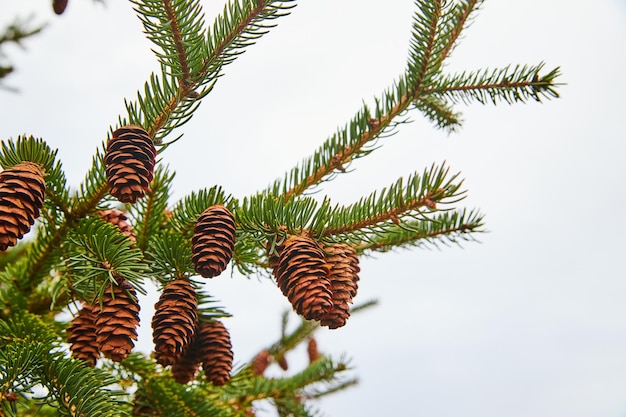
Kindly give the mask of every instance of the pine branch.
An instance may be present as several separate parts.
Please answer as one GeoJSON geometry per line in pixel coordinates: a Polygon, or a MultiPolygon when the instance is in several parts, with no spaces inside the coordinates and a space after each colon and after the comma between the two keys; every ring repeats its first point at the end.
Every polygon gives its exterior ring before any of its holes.
{"type": "Polygon", "coordinates": [[[475,101],[485,104],[490,101],[494,104],[503,101],[509,104],[517,102],[526,102],[529,98],[541,102],[542,98],[547,99],[559,97],[555,87],[559,85],[555,81],[560,74],[560,69],[556,68],[544,75],[539,75],[545,64],[541,63],[534,66],[518,65],[514,67],[508,66],[501,69],[488,69],[472,72],[464,72],[459,74],[444,76],[436,80],[434,84],[423,91],[424,95],[433,95],[441,99],[448,99],[455,103],[459,102],[468,103],[475,101]]]}
{"type": "Polygon", "coordinates": [[[455,132],[462,124],[461,113],[455,112],[451,105],[450,105],[439,97],[432,95],[430,95],[415,101],[414,105],[419,110],[429,119],[434,123],[437,128],[445,130],[451,133],[455,132]]]}
{"type": "Polygon", "coordinates": [[[266,192],[276,195],[282,195],[285,201],[304,193],[309,189],[323,182],[333,179],[336,174],[346,172],[351,162],[367,155],[375,149],[376,140],[383,137],[391,136],[398,125],[406,122],[402,120],[398,120],[410,106],[413,99],[409,94],[405,77],[402,77],[383,93],[380,98],[375,98],[375,111],[373,117],[368,106],[364,105],[351,120],[346,127],[340,129],[323,143],[313,155],[303,160],[300,164],[289,170],[282,180],[277,180],[266,192]]]}
{"type": "Polygon", "coordinates": [[[421,89],[423,83],[440,65],[442,57],[438,55],[434,49],[437,44],[436,37],[438,30],[438,25],[442,16],[444,6],[441,0],[433,0],[431,1],[415,1],[416,11],[414,15],[412,29],[412,37],[410,43],[410,48],[408,68],[408,74],[410,74],[410,82],[413,88],[417,90],[421,89]]]}
{"type": "Polygon", "coordinates": [[[456,46],[461,34],[462,30],[466,28],[471,24],[472,18],[480,8],[484,0],[462,0],[454,3],[450,12],[445,14],[441,32],[440,37],[444,45],[440,53],[442,58],[445,59],[449,57],[456,46]]]}
{"type": "Polygon", "coordinates": [[[163,52],[157,53],[163,68],[161,76],[152,74],[144,87],[144,94],[139,93],[136,102],[126,102],[128,118],[120,118],[120,125],[132,123],[144,126],[157,145],[168,146],[161,141],[173,130],[188,121],[200,103],[200,99],[210,92],[224,65],[231,63],[250,45],[273,27],[267,21],[287,15],[293,0],[281,1],[268,0],[262,1],[236,0],[226,5],[223,14],[215,18],[212,31],[206,40],[201,39],[204,32],[202,11],[198,2],[137,0],[135,4],[148,36],[163,52]]]}
{"type": "Polygon", "coordinates": [[[168,231],[166,231],[153,235],[147,253],[150,259],[151,273],[152,277],[163,284],[175,279],[186,279],[195,274],[194,266],[191,260],[192,256],[191,243],[189,239],[184,239],[181,234],[168,231]]]}
{"type": "Polygon", "coordinates": [[[123,391],[109,388],[118,381],[109,374],[99,369],[87,367],[80,361],[64,358],[59,355],[46,355],[42,365],[43,383],[48,389],[48,404],[57,403],[61,415],[74,416],[117,417],[130,416],[130,407],[121,399],[127,394],[123,391]]]}
{"type": "Polygon", "coordinates": [[[458,244],[462,241],[474,240],[473,233],[484,233],[484,217],[477,211],[464,209],[460,211],[445,212],[426,219],[406,222],[400,225],[391,225],[385,229],[385,234],[369,233],[362,242],[354,245],[357,252],[362,253],[371,251],[376,252],[385,252],[402,248],[423,248],[432,246],[436,247],[440,244],[446,244],[451,243],[458,244]]]}
{"type": "Polygon", "coordinates": [[[401,178],[391,186],[362,199],[356,203],[346,207],[338,207],[333,210],[324,230],[324,235],[352,241],[371,235],[383,235],[389,228],[402,223],[407,218],[425,219],[424,213],[437,210],[437,204],[447,204],[455,202],[462,198],[464,193],[461,189],[462,181],[457,181],[459,174],[449,175],[449,169],[444,165],[440,167],[433,166],[429,169],[424,171],[422,175],[414,174],[405,180],[401,178]]]}
{"type": "Polygon", "coordinates": [[[142,387],[146,396],[146,400],[152,409],[157,411],[159,415],[166,416],[205,417],[205,416],[226,417],[230,415],[229,408],[221,404],[202,390],[192,388],[176,383],[170,376],[164,375],[150,378],[143,381],[142,387]]]}
{"type": "Polygon", "coordinates": [[[166,209],[170,195],[170,191],[175,174],[169,172],[168,168],[163,165],[158,165],[154,174],[154,178],[150,185],[150,189],[146,192],[146,196],[135,204],[129,209],[129,213],[133,221],[133,227],[136,237],[136,245],[140,250],[145,251],[148,247],[151,241],[163,227],[167,221],[166,214],[166,209]]]}
{"type": "Polygon", "coordinates": [[[142,252],[138,249],[132,247],[132,242],[115,226],[106,222],[99,218],[87,218],[79,223],[67,238],[74,245],[67,251],[67,266],[76,280],[68,284],[76,291],[80,299],[91,301],[96,297],[100,300],[109,285],[121,285],[124,280],[128,280],[139,293],[146,294],[141,285],[145,277],[148,267],[143,261],[142,252]]]}

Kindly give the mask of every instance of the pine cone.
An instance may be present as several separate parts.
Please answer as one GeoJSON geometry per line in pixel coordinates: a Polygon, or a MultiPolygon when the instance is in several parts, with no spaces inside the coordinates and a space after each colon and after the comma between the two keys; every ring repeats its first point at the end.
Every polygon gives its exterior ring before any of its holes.
{"type": "Polygon", "coordinates": [[[186,350],[176,361],[171,368],[172,375],[175,381],[181,384],[186,384],[194,379],[199,370],[200,364],[199,352],[198,350],[197,343],[192,342],[186,350]]]}
{"type": "Polygon", "coordinates": [[[206,278],[212,278],[222,273],[231,259],[234,248],[235,240],[235,222],[234,217],[230,211],[223,205],[215,205],[206,209],[199,217],[196,223],[192,240],[192,260],[195,266],[195,271],[202,276],[206,278]]]}
{"type": "Polygon", "coordinates": [[[265,371],[269,365],[270,361],[270,356],[268,350],[263,350],[256,355],[251,364],[252,374],[256,376],[260,376],[264,374],[265,371]]]}
{"type": "Polygon", "coordinates": [[[119,210],[115,209],[107,209],[98,211],[98,215],[105,221],[114,225],[118,227],[122,233],[126,236],[134,243],[136,242],[136,236],[131,225],[127,220],[129,220],[125,213],[119,210]]]}
{"type": "Polygon", "coordinates": [[[24,234],[28,233],[35,220],[39,217],[45,194],[45,182],[42,170],[39,166],[31,162],[23,162],[0,172],[0,251],[5,251],[8,247],[15,246],[18,240],[22,238],[24,234]]]}
{"type": "Polygon", "coordinates": [[[229,332],[220,321],[214,321],[210,322],[200,322],[198,328],[198,342],[199,356],[206,378],[216,386],[221,386],[227,383],[230,379],[230,373],[232,369],[233,357],[231,340],[229,332]]]}
{"type": "Polygon", "coordinates": [[[156,155],[156,149],[147,132],[139,126],[129,125],[113,131],[112,137],[108,142],[104,160],[106,167],[106,174],[111,195],[115,197],[122,203],[134,203],[145,195],[153,178],[156,155]]]}
{"type": "Polygon", "coordinates": [[[84,304],[80,311],[72,320],[66,330],[68,343],[70,344],[70,349],[74,358],[83,360],[93,366],[95,366],[97,360],[100,356],[99,348],[97,340],[95,323],[96,319],[95,306],[84,304]]]}
{"type": "Polygon", "coordinates": [[[53,0],[53,10],[55,14],[60,15],[65,11],[68,1],[69,0],[53,0]]]}
{"type": "Polygon", "coordinates": [[[289,367],[288,362],[284,354],[276,357],[275,355],[275,359],[279,366],[282,370],[287,371],[289,367]]]}
{"type": "Polygon", "coordinates": [[[350,246],[346,244],[336,244],[325,248],[327,253],[326,260],[331,266],[328,277],[331,283],[331,287],[333,307],[320,319],[320,325],[334,329],[345,325],[350,315],[350,305],[357,292],[360,268],[358,258],[355,250],[350,246]]]}
{"type": "Polygon", "coordinates": [[[161,365],[166,366],[174,364],[192,342],[196,328],[198,303],[195,290],[188,280],[177,279],[167,284],[155,306],[155,312],[152,319],[153,339],[155,345],[156,361],[161,365]]]}
{"type": "Polygon", "coordinates": [[[128,281],[124,281],[112,288],[108,286],[102,300],[102,307],[96,304],[95,311],[97,315],[95,323],[97,342],[100,350],[104,356],[116,362],[124,360],[132,350],[134,346],[133,340],[137,341],[137,333],[136,329],[139,323],[139,313],[140,307],[138,303],[136,292],[128,281]]]}
{"type": "Polygon", "coordinates": [[[332,308],[332,296],[330,288],[330,282],[327,276],[329,268],[325,261],[325,254],[316,242],[308,236],[292,236],[285,242],[284,247],[279,255],[278,264],[273,270],[278,286],[291,303],[295,311],[308,320],[319,320],[326,312],[332,308]]]}
{"type": "Polygon", "coordinates": [[[307,348],[307,352],[309,360],[309,363],[312,363],[319,359],[320,355],[318,349],[316,340],[312,337],[308,339],[307,348]]]}

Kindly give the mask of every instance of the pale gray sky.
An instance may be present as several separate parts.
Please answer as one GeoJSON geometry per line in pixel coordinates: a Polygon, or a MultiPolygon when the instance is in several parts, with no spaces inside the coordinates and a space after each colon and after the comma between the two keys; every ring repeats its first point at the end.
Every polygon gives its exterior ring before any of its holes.
{"type": "MultiPolygon", "coordinates": [[[[358,302],[378,297],[380,307],[352,318],[343,329],[319,332],[318,345],[326,353],[351,355],[361,385],[321,402],[320,408],[329,417],[396,415],[439,417],[626,417],[626,274],[624,270],[626,143],[623,131],[626,63],[626,4],[623,0],[575,1],[510,0],[487,2],[449,62],[449,71],[547,62],[547,68],[562,67],[561,99],[541,104],[460,107],[466,121],[460,132],[449,136],[434,129],[418,115],[394,137],[381,141],[382,149],[354,164],[355,172],[338,178],[322,191],[346,203],[436,162],[446,161],[453,170],[462,171],[469,194],[463,205],[482,209],[490,233],[479,237],[482,243],[434,250],[401,251],[363,260],[358,302]]],[[[174,201],[193,190],[218,184],[238,198],[262,189],[314,149],[403,70],[406,60],[413,2],[409,0],[372,1],[368,0],[302,1],[295,10],[233,64],[182,132],[186,136],[164,154],[164,159],[176,173],[174,201]]],[[[27,52],[10,49],[17,71],[7,82],[21,89],[19,94],[0,93],[0,137],[4,139],[25,133],[43,138],[58,151],[71,184],[79,184],[90,164],[91,156],[123,109],[123,97],[133,98],[157,64],[128,1],[108,0],[106,8],[86,0],[71,0],[65,15],[54,17],[46,1],[0,1],[0,24],[17,15],[37,14],[36,21],[49,21],[45,34],[27,42],[27,52]]],[[[232,334],[236,361],[244,361],[279,335],[279,316],[289,305],[273,282],[225,275],[209,281],[210,289],[235,316],[225,321],[232,334]]],[[[150,350],[151,297],[142,304],[141,350],[150,350]]],[[[204,1],[208,18],[223,7],[222,1],[204,1]]],[[[305,352],[297,351],[288,356],[294,369],[304,361],[305,352]]]]}

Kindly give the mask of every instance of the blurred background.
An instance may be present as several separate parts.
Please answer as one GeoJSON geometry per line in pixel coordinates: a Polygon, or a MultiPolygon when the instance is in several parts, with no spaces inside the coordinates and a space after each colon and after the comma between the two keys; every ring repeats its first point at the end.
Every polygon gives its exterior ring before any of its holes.
{"type": "MultiPolygon", "coordinates": [[[[546,71],[561,66],[561,99],[543,103],[460,106],[465,123],[455,135],[439,131],[415,112],[395,136],[379,141],[379,150],[352,165],[353,173],[339,176],[320,191],[339,203],[350,203],[403,177],[442,161],[463,175],[469,196],[458,207],[479,208],[486,216],[487,234],[478,235],[479,243],[381,254],[362,260],[357,303],[376,298],[380,306],[352,317],[343,329],[318,331],[319,350],[336,356],[349,355],[360,385],[320,402],[319,407],[328,417],[386,415],[492,417],[548,416],[553,417],[626,417],[626,275],[625,271],[626,139],[623,126],[626,90],[626,4],[623,0],[573,1],[510,0],[486,2],[448,62],[448,72],[546,62],[546,71]]],[[[226,70],[191,121],[178,130],[185,136],[163,154],[163,160],[176,174],[172,204],[189,192],[218,184],[239,199],[264,188],[307,155],[404,71],[414,5],[411,0],[320,0],[302,3],[226,70]]],[[[0,1],[0,28],[17,18],[48,26],[20,47],[3,48],[16,69],[0,87],[0,139],[26,134],[42,138],[58,152],[70,183],[77,187],[90,166],[92,155],[124,110],[124,98],[133,99],[157,64],[129,1],[70,0],[64,15],[55,16],[47,0],[0,1]]],[[[280,336],[280,315],[291,307],[272,281],[227,273],[206,283],[211,292],[234,317],[224,321],[233,338],[235,362],[245,362],[280,336]]],[[[151,351],[150,320],[156,292],[151,291],[142,304],[139,350],[151,351]]],[[[291,372],[306,364],[306,351],[297,350],[287,355],[291,372]]],[[[202,1],[208,22],[224,7],[223,1],[202,1]]]]}

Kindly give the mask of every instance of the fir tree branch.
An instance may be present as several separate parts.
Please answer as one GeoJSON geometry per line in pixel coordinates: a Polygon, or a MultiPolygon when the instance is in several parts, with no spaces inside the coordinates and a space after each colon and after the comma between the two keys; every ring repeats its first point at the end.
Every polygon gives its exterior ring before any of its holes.
{"type": "Polygon", "coordinates": [[[433,58],[438,25],[443,11],[442,0],[433,0],[431,1],[415,1],[417,10],[414,15],[413,24],[413,35],[410,43],[411,47],[409,57],[408,73],[410,77],[410,82],[413,89],[420,90],[426,77],[432,73],[433,67],[439,67],[432,62],[435,60],[441,63],[441,57],[437,56],[433,58]]]}
{"type": "Polygon", "coordinates": [[[310,188],[332,178],[337,173],[345,172],[350,163],[354,160],[367,155],[373,150],[373,145],[377,139],[386,136],[390,136],[398,125],[405,122],[397,120],[409,107],[414,99],[409,94],[405,77],[402,77],[388,89],[384,91],[380,98],[375,98],[376,106],[373,118],[367,105],[357,112],[346,127],[340,129],[323,143],[321,147],[312,155],[290,170],[285,176],[283,180],[277,180],[267,192],[277,195],[282,195],[285,201],[302,194],[310,188]]]}
{"type": "Polygon", "coordinates": [[[545,64],[541,63],[533,66],[519,65],[513,67],[509,66],[499,69],[486,69],[479,71],[444,76],[439,79],[431,86],[424,89],[423,94],[449,99],[453,102],[461,102],[468,103],[475,100],[483,104],[490,101],[494,104],[503,101],[509,104],[516,102],[524,102],[531,98],[539,102],[543,98],[550,99],[559,97],[555,87],[559,85],[555,81],[560,74],[560,68],[556,68],[544,75],[539,75],[545,64]]]}
{"type": "Polygon", "coordinates": [[[461,189],[462,181],[455,182],[460,174],[449,175],[449,169],[444,166],[438,167],[434,165],[429,169],[424,171],[422,175],[416,174],[405,180],[401,178],[389,187],[374,193],[354,204],[346,207],[338,207],[333,210],[324,230],[324,236],[339,236],[343,239],[352,240],[370,232],[377,234],[396,224],[400,224],[403,218],[424,218],[423,210],[432,212],[438,209],[436,204],[448,204],[462,198],[464,193],[461,189]]]}
{"type": "Polygon", "coordinates": [[[170,196],[170,189],[174,178],[174,174],[169,172],[168,168],[163,165],[158,165],[154,174],[154,178],[150,185],[150,189],[146,193],[145,197],[141,199],[128,210],[133,220],[133,229],[136,236],[137,246],[140,250],[144,251],[148,248],[150,241],[163,227],[166,222],[166,211],[168,200],[170,196]]]}
{"type": "Polygon", "coordinates": [[[452,12],[448,14],[449,18],[444,24],[447,28],[442,37],[445,39],[445,45],[441,52],[441,57],[445,59],[450,56],[451,52],[455,47],[463,29],[467,27],[474,13],[479,10],[484,0],[464,0],[455,4],[452,12]]]}
{"type": "MultiPolygon", "coordinates": [[[[158,54],[164,71],[160,77],[153,74],[145,85],[145,95],[138,94],[137,103],[126,102],[129,122],[138,124],[144,127],[157,145],[162,143],[162,139],[174,129],[189,120],[203,97],[210,92],[224,65],[232,62],[242,53],[244,48],[252,44],[272,27],[267,21],[287,15],[293,0],[280,1],[270,0],[259,1],[251,0],[235,0],[225,6],[224,13],[215,19],[212,32],[206,41],[201,40],[200,34],[204,33],[201,8],[195,0],[191,2],[146,0],[135,0],[135,4],[147,34],[164,51],[158,54]]],[[[120,124],[127,124],[126,119],[120,118],[120,124]]]]}
{"type": "Polygon", "coordinates": [[[461,115],[459,112],[455,112],[453,108],[441,98],[433,95],[430,95],[415,101],[414,105],[419,110],[429,119],[434,123],[437,128],[446,130],[450,133],[454,132],[462,125],[461,115]]]}
{"type": "Polygon", "coordinates": [[[371,252],[385,252],[401,248],[408,248],[433,246],[437,247],[439,243],[458,243],[462,241],[473,240],[473,233],[485,233],[483,217],[479,212],[463,210],[442,213],[432,218],[410,222],[400,225],[390,225],[383,235],[372,233],[360,243],[353,245],[358,253],[371,252]]]}

